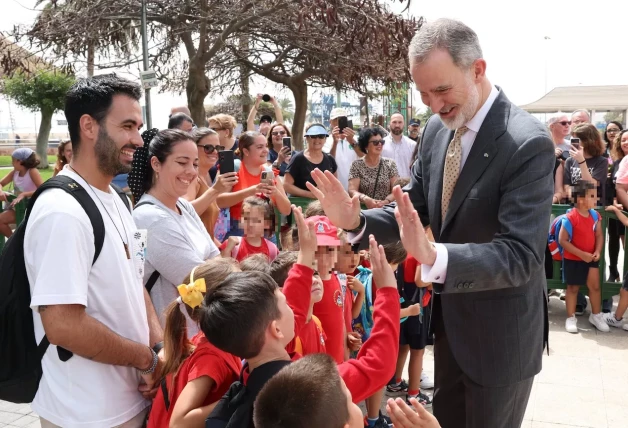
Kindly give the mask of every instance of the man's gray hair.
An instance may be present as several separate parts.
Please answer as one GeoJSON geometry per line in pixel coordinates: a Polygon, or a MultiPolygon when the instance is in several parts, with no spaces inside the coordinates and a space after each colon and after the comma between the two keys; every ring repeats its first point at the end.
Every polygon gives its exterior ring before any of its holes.
{"type": "Polygon", "coordinates": [[[590,121],[591,116],[588,110],[584,109],[576,109],[572,114],[572,116],[576,114],[581,112],[586,114],[590,121]]]}
{"type": "Polygon", "coordinates": [[[415,62],[420,63],[424,61],[432,51],[439,49],[443,49],[448,51],[452,58],[455,65],[461,68],[469,68],[474,61],[483,57],[477,34],[469,27],[460,21],[442,18],[435,21],[424,24],[415,35],[412,40],[409,49],[409,58],[411,63],[415,62]]]}

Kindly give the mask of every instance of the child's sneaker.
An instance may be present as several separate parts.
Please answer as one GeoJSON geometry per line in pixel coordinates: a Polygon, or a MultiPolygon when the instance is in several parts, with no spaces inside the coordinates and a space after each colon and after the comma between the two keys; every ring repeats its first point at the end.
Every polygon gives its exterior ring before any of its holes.
{"type": "Polygon", "coordinates": [[[596,327],[599,331],[604,332],[609,332],[610,330],[609,326],[606,322],[604,318],[604,314],[600,313],[596,314],[591,314],[589,317],[589,322],[596,327]]]}
{"type": "Polygon", "coordinates": [[[423,371],[422,371],[421,375],[420,384],[420,388],[423,389],[433,389],[434,387],[434,381],[430,378],[428,374],[423,371]]]}
{"type": "Polygon", "coordinates": [[[575,315],[571,316],[566,319],[565,327],[567,332],[572,333],[578,333],[577,320],[575,316],[575,315]]]}
{"type": "MultiPolygon", "coordinates": [[[[415,397],[422,406],[426,408],[431,408],[432,406],[432,402],[431,398],[427,395],[422,393],[423,392],[419,392],[419,394],[415,397]]],[[[411,408],[412,406],[413,405],[409,402],[410,396],[406,395],[406,402],[411,408]]]]}
{"type": "Polygon", "coordinates": [[[617,320],[615,315],[615,311],[610,313],[604,314],[604,319],[607,324],[612,327],[621,328],[623,324],[623,320],[617,320]]]}
{"type": "Polygon", "coordinates": [[[408,385],[406,381],[402,379],[401,382],[397,383],[389,383],[386,387],[386,395],[402,395],[402,394],[407,392],[408,388],[408,385]]]}
{"type": "Polygon", "coordinates": [[[365,415],[364,422],[364,426],[366,427],[377,428],[392,428],[393,426],[391,419],[388,417],[383,415],[380,410],[379,415],[379,417],[375,423],[373,424],[375,425],[369,425],[367,417],[365,415]]]}

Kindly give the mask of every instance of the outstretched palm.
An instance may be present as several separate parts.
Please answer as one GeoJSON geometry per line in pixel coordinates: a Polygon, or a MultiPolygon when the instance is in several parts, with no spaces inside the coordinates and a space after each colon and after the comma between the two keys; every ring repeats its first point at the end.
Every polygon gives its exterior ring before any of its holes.
{"type": "Polygon", "coordinates": [[[308,182],[306,184],[308,188],[321,203],[321,205],[326,215],[335,226],[347,230],[355,229],[359,224],[360,203],[357,196],[352,198],[347,193],[338,179],[329,171],[322,172],[317,168],[310,174],[316,183],[316,186],[308,182]]]}

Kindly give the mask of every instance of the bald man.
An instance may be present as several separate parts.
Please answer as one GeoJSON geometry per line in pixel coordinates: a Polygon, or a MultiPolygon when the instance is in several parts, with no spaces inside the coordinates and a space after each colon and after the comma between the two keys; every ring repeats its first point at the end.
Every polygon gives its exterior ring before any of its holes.
{"type": "Polygon", "coordinates": [[[177,113],[183,113],[190,117],[192,116],[190,111],[188,107],[186,106],[181,106],[177,107],[173,107],[171,110],[170,115],[171,116],[177,113]]]}
{"type": "Polygon", "coordinates": [[[384,139],[384,145],[382,153],[382,157],[393,159],[396,163],[400,178],[409,178],[410,174],[411,160],[414,149],[417,143],[411,139],[403,135],[405,127],[404,117],[400,113],[396,113],[391,116],[389,128],[391,133],[384,139]]]}

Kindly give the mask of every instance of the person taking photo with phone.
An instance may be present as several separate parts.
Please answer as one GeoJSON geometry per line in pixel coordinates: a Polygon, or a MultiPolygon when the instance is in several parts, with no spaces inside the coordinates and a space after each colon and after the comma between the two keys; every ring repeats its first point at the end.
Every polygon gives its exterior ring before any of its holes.
{"type": "Polygon", "coordinates": [[[217,199],[218,208],[229,208],[230,220],[230,227],[225,239],[231,236],[243,236],[243,232],[240,226],[242,215],[242,203],[246,198],[260,193],[268,197],[283,215],[288,215],[291,211],[291,205],[283,186],[281,180],[275,179],[272,170],[266,166],[269,151],[266,138],[262,134],[252,131],[247,131],[239,137],[239,148],[236,152],[241,158],[241,166],[237,174],[238,180],[230,192],[223,193],[217,199]],[[271,173],[271,180],[262,181],[262,172],[271,173]]]}
{"type": "Polygon", "coordinates": [[[334,108],[330,114],[330,125],[332,133],[331,138],[331,147],[329,153],[335,158],[338,168],[338,178],[346,190],[348,190],[349,174],[351,166],[354,161],[363,157],[364,153],[359,146],[351,123],[349,123],[346,110],[342,108],[334,108]]]}
{"type": "Polygon", "coordinates": [[[291,140],[291,134],[289,129],[283,124],[275,124],[270,129],[267,136],[268,147],[269,151],[268,156],[268,164],[275,170],[279,170],[279,176],[283,177],[286,169],[291,159],[292,151],[291,144],[283,144],[286,138],[291,140]]]}
{"type": "MultiPolygon", "coordinates": [[[[283,119],[282,110],[277,101],[274,97],[267,94],[257,94],[254,106],[252,107],[247,120],[247,131],[255,131],[255,118],[261,102],[271,103],[273,106],[277,124],[283,124],[283,119]]],[[[272,119],[269,115],[262,115],[260,118],[258,132],[265,136],[267,136],[271,127],[272,119]]]]}

